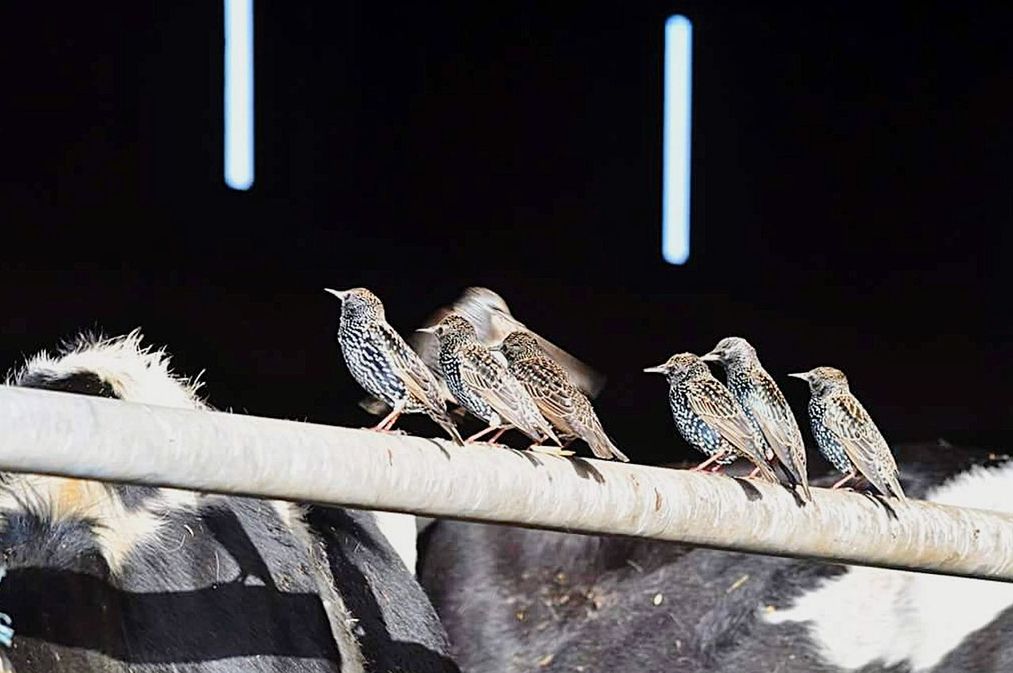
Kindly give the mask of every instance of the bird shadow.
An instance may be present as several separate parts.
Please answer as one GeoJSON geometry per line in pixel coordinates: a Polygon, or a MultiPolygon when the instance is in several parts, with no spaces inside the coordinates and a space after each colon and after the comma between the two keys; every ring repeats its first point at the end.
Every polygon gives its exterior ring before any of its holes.
{"type": "Polygon", "coordinates": [[[569,461],[575,472],[580,478],[591,479],[598,483],[605,483],[604,476],[594,465],[584,458],[578,457],[571,457],[569,461]]]}
{"type": "Polygon", "coordinates": [[[534,466],[537,467],[544,465],[543,461],[534,453],[530,451],[503,446],[504,448],[511,451],[515,454],[524,458],[534,466]]]}
{"type": "Polygon", "coordinates": [[[451,457],[451,452],[440,442],[433,438],[424,437],[426,438],[421,438],[437,447],[443,454],[445,458],[450,459],[451,457]]]}
{"type": "Polygon", "coordinates": [[[793,498],[797,507],[802,508],[806,507],[809,503],[802,496],[796,488],[792,485],[782,483],[781,485],[793,498]]]}
{"type": "Polygon", "coordinates": [[[747,498],[750,502],[762,499],[762,495],[758,489],[744,477],[731,476],[730,478],[740,486],[744,492],[747,498]]]}
{"type": "Polygon", "coordinates": [[[897,511],[885,497],[867,491],[862,493],[863,496],[873,502],[879,507],[883,509],[889,518],[896,520],[900,520],[897,511]]]}

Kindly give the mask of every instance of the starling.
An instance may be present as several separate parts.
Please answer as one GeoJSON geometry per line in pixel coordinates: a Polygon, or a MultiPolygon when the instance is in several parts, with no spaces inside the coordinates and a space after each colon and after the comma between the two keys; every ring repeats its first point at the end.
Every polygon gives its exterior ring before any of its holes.
{"type": "Polygon", "coordinates": [[[670,387],[670,405],[677,428],[687,442],[710,457],[700,467],[716,462],[727,463],[741,456],[750,461],[767,480],[779,483],[777,476],[766,461],[761,447],[754,436],[754,430],[747,417],[730,392],[713,376],[705,363],[697,356],[691,353],[675,354],[661,365],[645,369],[644,372],[666,374],[670,387]]]}
{"type": "Polygon", "coordinates": [[[540,349],[537,339],[530,332],[514,331],[507,336],[499,346],[493,347],[505,356],[509,364],[509,371],[524,387],[534,400],[544,417],[563,433],[581,438],[587,443],[596,457],[606,459],[614,458],[624,462],[629,460],[614,444],[606,434],[589,400],[569,379],[565,370],[540,349]]]}
{"type": "Polygon", "coordinates": [[[740,404],[754,428],[754,434],[769,459],[773,451],[793,483],[801,487],[804,499],[812,501],[807,476],[805,446],[795,417],[783,394],[773,379],[760,364],[754,348],[745,339],[738,337],[728,337],[720,341],[715,348],[701,358],[705,361],[716,361],[721,363],[725,369],[727,387],[740,404]]]}
{"type": "Polygon", "coordinates": [[[325,290],[341,299],[342,310],[338,334],[338,340],[345,360],[351,374],[364,389],[390,406],[393,411],[374,428],[378,430],[389,430],[402,413],[425,413],[442,427],[458,445],[464,443],[449,416],[435,376],[395,330],[386,322],[382,302],[372,293],[362,287],[345,291],[325,290]]]}
{"type": "Polygon", "coordinates": [[[478,341],[474,327],[469,321],[452,312],[444,317],[437,325],[420,329],[438,336],[440,348],[439,355],[440,366],[450,391],[460,404],[488,425],[488,429],[468,439],[475,439],[506,424],[512,425],[538,443],[547,437],[560,444],[548,421],[543,417],[533,399],[502,362],[485,346],[478,341]]]}
{"type": "Polygon", "coordinates": [[[819,367],[806,372],[789,375],[809,382],[811,394],[809,411],[813,434],[821,451],[837,470],[847,476],[833,486],[837,488],[860,474],[884,495],[907,500],[899,481],[899,470],[886,441],[865,409],[850,391],[847,379],[841,371],[832,367],[819,367]]]}
{"type": "MultiPolygon", "coordinates": [[[[517,330],[530,331],[525,325],[515,318],[501,296],[486,287],[468,287],[452,305],[439,308],[427,318],[423,327],[435,326],[448,313],[457,313],[472,323],[475,328],[479,342],[487,346],[497,345],[509,333],[517,330]]],[[[605,384],[605,378],[586,364],[532,331],[539,344],[540,348],[566,370],[571,381],[589,397],[594,398],[605,384]]],[[[409,342],[427,365],[436,372],[442,384],[439,360],[439,341],[431,333],[417,332],[407,338],[409,342]]],[[[383,406],[375,397],[359,403],[369,412],[379,416],[383,411],[383,406]]],[[[452,396],[444,388],[445,396],[450,402],[454,402],[452,396]]]]}

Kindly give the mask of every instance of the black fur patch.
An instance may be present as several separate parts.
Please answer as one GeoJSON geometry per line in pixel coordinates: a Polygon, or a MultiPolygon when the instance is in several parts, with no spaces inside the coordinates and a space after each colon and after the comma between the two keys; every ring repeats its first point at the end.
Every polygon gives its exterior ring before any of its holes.
{"type": "MultiPolygon", "coordinates": [[[[779,671],[783,673],[845,673],[820,659],[803,623],[770,624],[762,618],[768,605],[781,610],[825,579],[845,571],[841,566],[792,559],[710,550],[644,540],[588,536],[438,520],[429,528],[420,559],[420,577],[448,630],[459,664],[470,673],[489,673],[643,671],[677,673],[710,673],[730,671],[779,671]]],[[[1013,653],[1013,608],[988,626],[969,636],[931,673],[997,673],[1010,671],[1013,653]]],[[[917,498],[946,478],[988,459],[986,453],[930,443],[898,451],[905,491],[917,498]]],[[[885,667],[875,664],[861,669],[861,673],[901,673],[907,666],[885,667]]]]}
{"type": "Polygon", "coordinates": [[[22,387],[41,389],[117,399],[118,398],[111,385],[94,373],[89,371],[82,371],[56,377],[52,372],[40,371],[31,371],[23,375],[17,384],[22,387]]]}

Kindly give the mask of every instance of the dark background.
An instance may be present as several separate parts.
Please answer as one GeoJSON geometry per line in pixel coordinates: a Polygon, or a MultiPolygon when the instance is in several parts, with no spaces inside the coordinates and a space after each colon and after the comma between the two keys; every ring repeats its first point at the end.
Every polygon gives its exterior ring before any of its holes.
{"type": "MultiPolygon", "coordinates": [[[[725,334],[749,337],[802,416],[807,393],[785,373],[823,364],[839,366],[891,441],[947,439],[995,449],[1008,449],[1010,336],[1011,114],[1011,11],[927,3],[911,14],[889,3],[651,2],[369,2],[256,3],[256,183],[250,192],[230,191],[222,181],[222,5],[202,2],[91,4],[4,3],[0,13],[0,60],[3,69],[0,287],[3,363],[9,363],[87,327],[118,334],[141,325],[151,343],[167,344],[181,373],[206,371],[206,392],[215,406],[263,415],[356,425],[372,422],[355,404],[361,396],[335,350],[338,303],[321,289],[367,285],[385,300],[390,321],[404,333],[469,284],[499,290],[520,319],[610,376],[598,406],[607,427],[631,457],[644,463],[692,455],[671,426],[663,381],[639,372],[676,351],[704,352],[725,334]],[[694,21],[693,241],[688,266],[667,266],[660,256],[661,54],[664,18],[678,11],[694,21]]],[[[409,419],[408,429],[437,433],[424,419],[409,419]]]]}

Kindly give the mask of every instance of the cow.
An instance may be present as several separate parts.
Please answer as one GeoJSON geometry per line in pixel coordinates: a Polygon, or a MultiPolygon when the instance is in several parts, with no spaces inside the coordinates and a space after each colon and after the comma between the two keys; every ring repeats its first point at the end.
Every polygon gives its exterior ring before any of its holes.
{"type": "MultiPolygon", "coordinates": [[[[0,551],[7,575],[0,585],[0,608],[12,617],[15,634],[7,654],[17,673],[101,671],[252,673],[271,671],[356,673],[398,671],[457,672],[443,627],[413,575],[379,529],[371,512],[38,475],[0,474],[0,551]]],[[[52,354],[36,355],[8,377],[7,384],[117,399],[130,402],[199,410],[210,408],[198,395],[199,382],[173,374],[167,353],[144,346],[137,330],[119,339],[83,336],[52,354]]]]}
{"type": "MultiPolygon", "coordinates": [[[[881,569],[850,567],[802,560],[728,552],[646,540],[561,533],[438,520],[422,535],[419,574],[450,635],[457,661],[465,673],[644,671],[674,673],[777,671],[781,673],[956,673],[1013,671],[1013,595],[1012,584],[881,569]]],[[[941,443],[906,447],[898,451],[905,489],[913,496],[955,505],[1013,512],[1013,461],[941,443]]]]}

